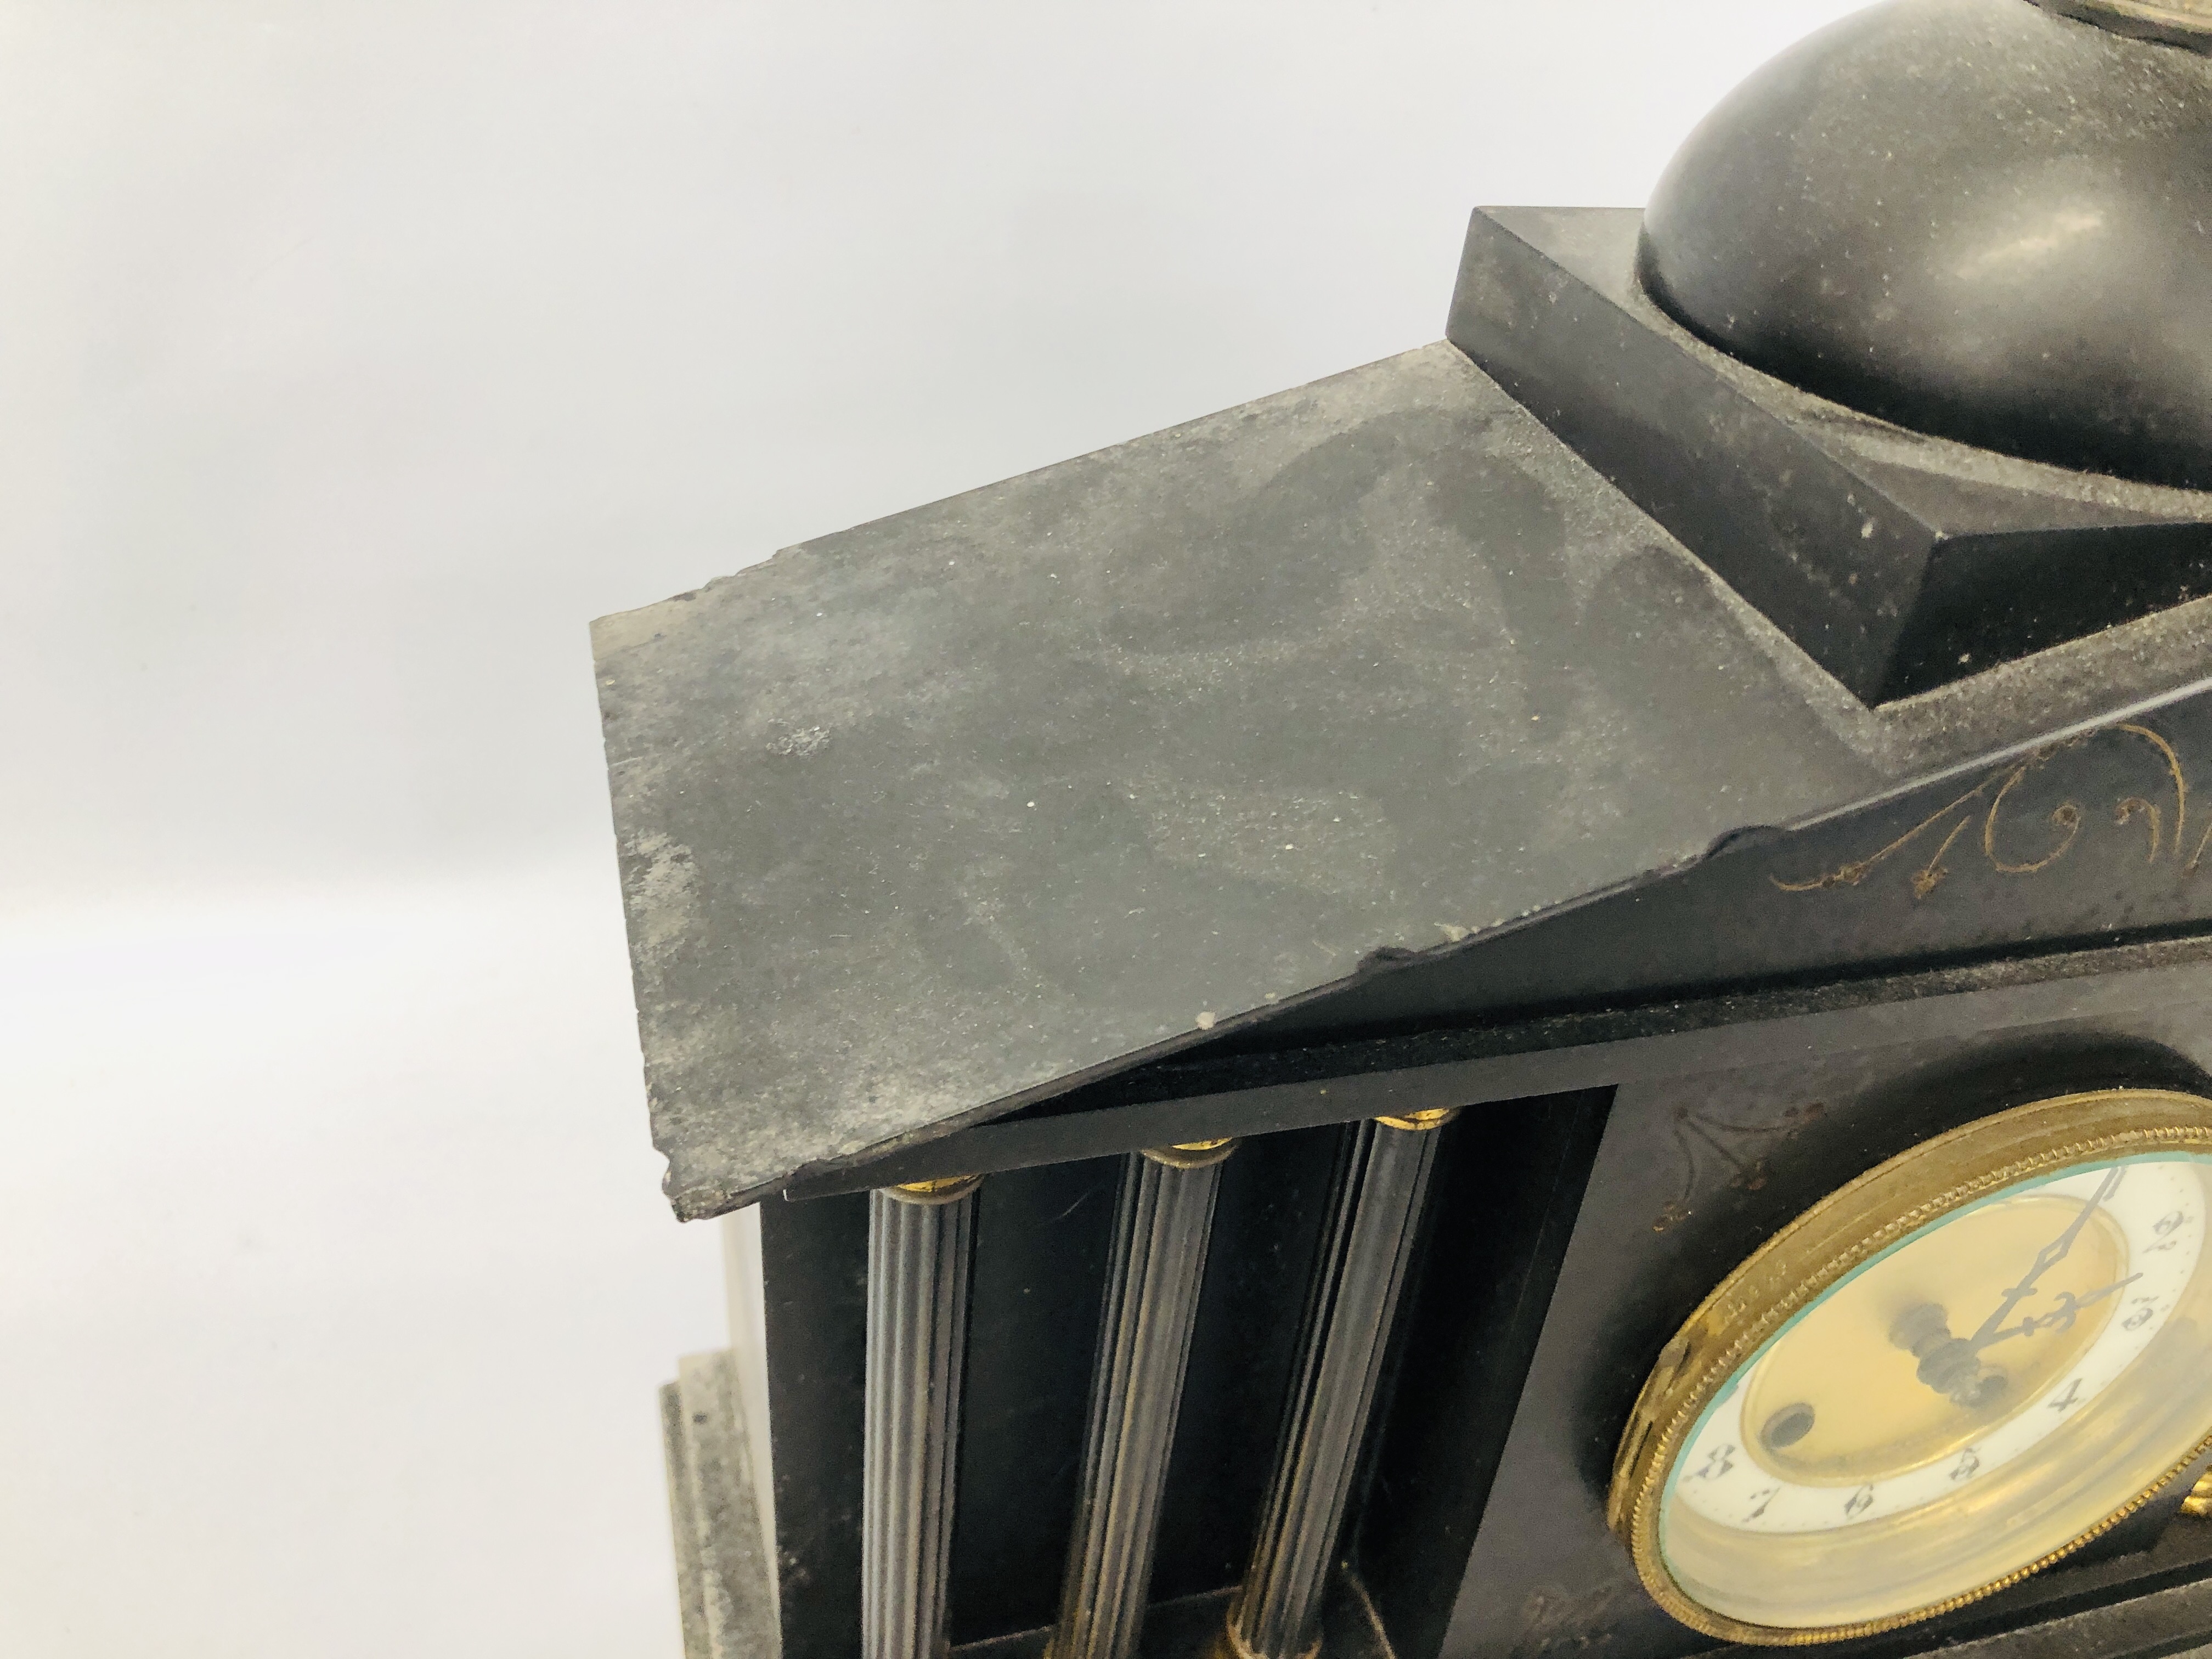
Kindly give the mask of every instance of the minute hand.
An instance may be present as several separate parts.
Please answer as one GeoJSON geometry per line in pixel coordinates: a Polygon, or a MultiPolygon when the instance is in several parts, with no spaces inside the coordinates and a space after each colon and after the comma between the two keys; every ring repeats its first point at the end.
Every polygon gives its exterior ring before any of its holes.
{"type": "Polygon", "coordinates": [[[1996,1339],[2000,1328],[2021,1303],[2034,1292],[2039,1276],[2066,1256],[2092,1215],[2117,1188],[2124,1172],[2124,1166],[2116,1166],[2109,1171],[2092,1198],[2060,1235],[2043,1248],[2022,1279],[2005,1293],[1999,1305],[1969,1339],[1970,1348],[1977,1352],[1996,1339]]]}

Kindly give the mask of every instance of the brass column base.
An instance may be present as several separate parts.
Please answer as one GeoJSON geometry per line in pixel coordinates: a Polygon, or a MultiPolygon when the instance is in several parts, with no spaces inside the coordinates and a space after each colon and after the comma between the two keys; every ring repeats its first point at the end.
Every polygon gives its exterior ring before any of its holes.
{"type": "MultiPolygon", "coordinates": [[[[1271,1659],[1270,1656],[1260,1655],[1246,1645],[1237,1628],[1241,1601],[1232,1601],[1223,1626],[1207,1650],[1206,1659],[1271,1659]]],[[[1286,1659],[1319,1659],[1322,1644],[1317,1637],[1303,1655],[1289,1656],[1286,1659]]]]}

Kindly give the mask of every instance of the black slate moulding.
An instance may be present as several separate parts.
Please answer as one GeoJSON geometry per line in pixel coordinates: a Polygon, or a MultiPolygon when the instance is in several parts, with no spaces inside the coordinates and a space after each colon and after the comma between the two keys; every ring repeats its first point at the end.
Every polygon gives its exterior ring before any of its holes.
{"type": "MultiPolygon", "coordinates": [[[[1656,1352],[1720,1277],[1807,1205],[1905,1147],[2006,1105],[2116,1084],[2212,1091],[2212,501],[2189,447],[2212,432],[2188,223],[2148,230],[2149,208],[2212,186],[2186,145],[2212,126],[2212,61],[2187,50],[2192,9],[2081,0],[1902,0],[1844,23],[1761,73],[1684,150],[1651,212],[1492,209],[1474,216],[1444,343],[830,538],[594,630],[654,1137],[684,1218],[759,1206],[780,1659],[1041,1659],[1056,1622],[1108,1659],[1189,1659],[1306,1638],[1309,1577],[1285,1618],[1237,1617],[1239,1590],[1318,1571],[1322,1659],[1686,1659],[1712,1646],[1654,1602],[1603,1518],[1613,1450],[1656,1352]],[[1995,180],[2020,214],[2098,179],[2176,281],[2164,300],[2131,270],[2073,337],[2104,379],[2040,367],[2072,243],[2014,283],[1935,288],[1950,210],[1995,180]],[[1131,1249],[1130,1153],[1212,1158],[1229,1139],[1202,1251],[1131,1249]],[[1340,1227],[1378,1135],[1418,1135],[1422,1166],[1364,1255],[1340,1227]],[[1182,1383],[1172,1413],[1093,1379],[1119,1353],[1182,1383]],[[1146,1336],[1138,1262],[1173,1260],[1174,1328],[1146,1336]],[[1874,132],[1958,135],[1875,178],[1874,132]],[[1797,190],[1823,212],[1731,227],[1797,190]],[[1860,304],[1888,272],[1899,310],[1860,304]]],[[[1855,1659],[2147,1659],[2212,1641],[2212,1520],[2184,1508],[2194,1468],[2103,1540],[1982,1601],[1830,1651],[1855,1659]]],[[[765,1615],[699,1517],[752,1509],[684,1489],[687,1654],[715,1659],[765,1615]]],[[[746,1460],[701,1455],[679,1411],[668,1432],[686,1479],[746,1460]]]]}
{"type": "Polygon", "coordinates": [[[1674,320],[1647,293],[1635,270],[1643,216],[1632,210],[1490,209],[1472,217],[1448,337],[1863,701],[1878,704],[1924,691],[2212,591],[2212,495],[2045,465],[1911,430],[1833,402],[1737,361],[1674,320]]]}

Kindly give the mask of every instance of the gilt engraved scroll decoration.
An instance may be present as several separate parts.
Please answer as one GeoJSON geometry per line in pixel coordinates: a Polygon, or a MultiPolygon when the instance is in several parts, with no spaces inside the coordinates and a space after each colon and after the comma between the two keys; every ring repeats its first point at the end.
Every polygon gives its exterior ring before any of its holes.
{"type": "Polygon", "coordinates": [[[2141,750],[2145,763],[2144,792],[2121,795],[2109,804],[2110,820],[2116,825],[2140,824],[2145,862],[2171,861],[2185,876],[2194,873],[2212,842],[2212,824],[2191,842],[2190,789],[2184,763],[2171,743],[2148,726],[2126,722],[2043,746],[1996,771],[1874,853],[1802,879],[1769,878],[1784,892],[1808,892],[1858,886],[1887,866],[1905,866],[1932,847],[1929,855],[1911,870],[1910,884],[1916,900],[1926,900],[1952,872],[1950,859],[1978,855],[1999,875],[2033,876],[2058,864],[2075,850],[2090,809],[2070,796],[2051,809],[2039,829],[2033,818],[2022,822],[2014,799],[2022,784],[2097,743],[2121,739],[2141,750]]]}

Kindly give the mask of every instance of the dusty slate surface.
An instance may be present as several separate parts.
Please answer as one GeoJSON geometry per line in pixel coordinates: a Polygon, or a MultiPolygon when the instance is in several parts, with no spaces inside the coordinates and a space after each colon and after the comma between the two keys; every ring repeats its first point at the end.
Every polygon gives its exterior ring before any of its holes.
{"type": "Polygon", "coordinates": [[[965,1124],[1343,979],[1376,948],[1431,951],[1504,921],[1694,859],[1733,829],[1800,820],[2185,684],[2212,663],[2212,611],[2203,601],[1869,714],[1454,350],[1439,343],[1109,450],[803,545],[696,592],[600,621],[594,634],[654,1133],[678,1213],[701,1218],[743,1204],[793,1176],[965,1124]]]}
{"type": "Polygon", "coordinates": [[[756,1494],[743,1407],[732,1354],[726,1350],[683,1358],[677,1381],[661,1389],[664,1450],[667,1472],[684,1659],[775,1659],[781,1645],[767,1547],[756,1494]]]}

